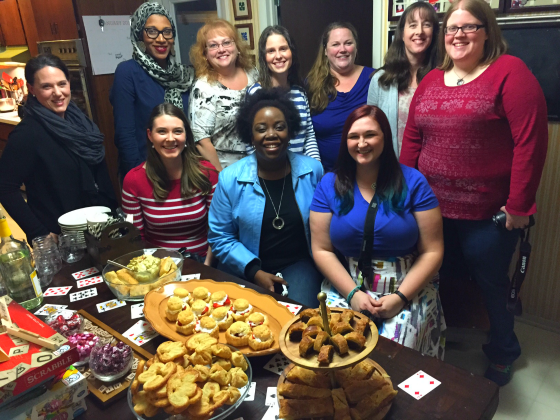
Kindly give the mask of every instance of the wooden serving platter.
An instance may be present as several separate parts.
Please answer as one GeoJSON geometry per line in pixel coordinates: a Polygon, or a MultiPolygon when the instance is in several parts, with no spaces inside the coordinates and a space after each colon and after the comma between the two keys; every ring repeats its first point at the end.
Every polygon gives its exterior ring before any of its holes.
{"type": "MultiPolygon", "coordinates": [[[[364,333],[366,340],[364,347],[361,351],[357,351],[350,349],[346,355],[342,356],[335,352],[332,361],[329,365],[320,365],[317,361],[317,352],[312,352],[306,357],[301,357],[299,353],[299,342],[291,342],[288,335],[288,331],[291,325],[301,320],[299,315],[298,315],[285,324],[281,331],[279,340],[282,353],[292,362],[296,365],[314,370],[322,370],[341,369],[357,363],[366,358],[376,346],[379,337],[377,328],[373,322],[366,316],[353,310],[355,318],[366,319],[369,326],[364,333]]],[[[340,308],[329,308],[332,313],[341,313],[346,309],[340,308]]]]}
{"type": "MultiPolygon", "coordinates": [[[[392,402],[385,407],[376,415],[367,420],[383,420],[391,408],[393,402],[392,402]]],[[[284,370],[281,375],[277,384],[277,387],[286,382],[286,376],[289,371],[296,366],[294,363],[290,363],[284,370]]],[[[376,362],[370,358],[377,369],[382,375],[387,375],[387,379],[393,388],[392,382],[386,371],[376,362]]],[[[280,400],[285,398],[277,393],[278,404],[280,405],[280,400]]]]}
{"type": "MultiPolygon", "coordinates": [[[[264,314],[268,320],[268,326],[273,334],[275,339],[274,343],[270,349],[255,351],[248,346],[239,347],[240,351],[248,357],[273,354],[280,351],[278,338],[283,325],[291,320],[292,315],[287,308],[277,302],[273,297],[261,294],[251,289],[243,288],[236,283],[228,282],[218,282],[209,280],[190,280],[186,282],[172,282],[151,291],[146,295],[144,300],[145,304],[143,310],[146,318],[158,333],[174,341],[185,341],[189,336],[178,333],[175,327],[175,323],[168,320],[165,315],[168,298],[173,295],[173,290],[178,287],[184,288],[192,292],[197,287],[202,286],[207,288],[210,293],[223,290],[231,299],[246,298],[254,308],[254,311],[264,314]]],[[[226,344],[225,332],[219,331],[219,342],[226,344]]]]}
{"type": "MultiPolygon", "coordinates": [[[[126,376],[109,383],[100,381],[90,373],[87,378],[88,390],[100,401],[103,406],[106,406],[125,396],[131,381],[127,380],[126,376]],[[116,385],[120,383],[119,387],[108,393],[99,391],[100,386],[116,385]]],[[[135,359],[145,361],[154,356],[148,352],[129,340],[113,329],[82,309],[77,312],[87,319],[95,326],[102,329],[112,336],[117,340],[121,341],[131,347],[135,359]]],[[[89,365],[86,366],[82,373],[89,372],[89,365]]]]}

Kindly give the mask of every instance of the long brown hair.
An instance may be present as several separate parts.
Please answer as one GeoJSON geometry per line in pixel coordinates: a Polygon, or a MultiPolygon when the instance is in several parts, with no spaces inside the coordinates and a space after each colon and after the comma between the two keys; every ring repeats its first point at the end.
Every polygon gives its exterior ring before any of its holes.
{"type": "Polygon", "coordinates": [[[332,30],[342,28],[350,30],[356,44],[356,50],[358,50],[358,36],[357,31],[351,23],[347,22],[333,22],[327,26],[322,35],[319,49],[317,57],[308,75],[308,94],[310,109],[313,114],[317,114],[323,112],[330,102],[336,98],[337,94],[336,86],[339,80],[331,74],[329,62],[325,53],[329,38],[332,30]]]}
{"type": "Polygon", "coordinates": [[[266,59],[266,44],[269,37],[276,34],[284,37],[292,54],[292,64],[288,71],[287,79],[290,86],[302,86],[299,74],[299,61],[296,46],[287,29],[279,25],[269,26],[263,30],[259,40],[258,47],[259,56],[258,60],[259,78],[259,82],[263,88],[268,89],[272,88],[272,80],[266,59]]]}
{"type": "MultiPolygon", "coordinates": [[[[206,195],[210,193],[212,189],[212,185],[206,173],[209,169],[202,166],[201,162],[203,159],[197,150],[192,131],[185,115],[182,110],[170,103],[162,103],[154,108],[149,118],[148,128],[151,132],[154,127],[154,123],[157,118],[165,115],[175,117],[179,119],[183,122],[186,134],[186,141],[185,146],[181,154],[182,158],[181,196],[187,198],[200,191],[202,195],[206,195]]],[[[153,186],[153,192],[155,200],[162,201],[166,199],[172,187],[172,182],[163,163],[159,154],[148,139],[147,142],[147,158],[145,166],[147,176],[153,186]]]]}
{"type": "Polygon", "coordinates": [[[206,59],[207,42],[209,33],[213,31],[220,33],[234,41],[239,54],[236,60],[236,66],[248,71],[254,67],[248,54],[246,45],[241,39],[234,27],[228,22],[222,19],[215,19],[210,21],[200,28],[197,34],[196,42],[191,47],[189,57],[195,69],[197,79],[205,76],[208,82],[213,82],[217,81],[219,75],[206,59]]]}
{"type": "Polygon", "coordinates": [[[420,17],[425,19],[431,23],[433,28],[432,41],[425,53],[424,59],[416,74],[416,79],[418,84],[428,72],[435,68],[437,64],[437,46],[439,29],[439,22],[435,10],[431,4],[423,2],[416,2],[407,7],[397,24],[394,40],[386,53],[384,66],[381,68],[385,72],[378,78],[379,85],[388,88],[395,83],[398,87],[398,91],[402,92],[408,89],[409,83],[411,78],[410,67],[410,63],[407,56],[403,38],[405,25],[414,19],[416,10],[420,15],[420,17]]]}
{"type": "Polygon", "coordinates": [[[454,65],[445,48],[445,29],[447,26],[447,22],[452,13],[460,8],[467,11],[474,17],[479,20],[484,27],[488,38],[485,42],[483,54],[480,64],[488,65],[496,61],[499,57],[507,52],[507,43],[503,38],[494,13],[487,2],[483,0],[459,0],[453,2],[443,18],[442,27],[439,38],[439,45],[440,57],[442,57],[442,63],[438,68],[445,71],[451,70],[454,65]]]}

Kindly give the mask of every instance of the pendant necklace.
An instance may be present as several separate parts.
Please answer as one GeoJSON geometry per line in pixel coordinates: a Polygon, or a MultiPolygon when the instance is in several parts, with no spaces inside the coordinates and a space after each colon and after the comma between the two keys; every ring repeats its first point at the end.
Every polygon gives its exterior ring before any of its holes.
{"type": "Polygon", "coordinates": [[[477,65],[461,78],[459,76],[455,71],[454,66],[452,69],[453,73],[457,76],[458,79],[456,84],[458,85],[456,86],[460,86],[464,84],[464,79],[473,71],[478,67],[478,62],[477,65]]]}
{"type": "MultiPolygon", "coordinates": [[[[277,211],[273,201],[266,185],[264,178],[261,178],[266,191],[274,210],[276,217],[272,220],[272,225],[275,229],[280,230],[284,227],[284,220],[279,215],[282,203],[284,191],[286,177],[286,173],[285,173],[282,190],[280,202],[279,204],[278,211],[277,211]]],[[[286,165],[286,170],[287,168],[287,163],[286,165]]]]}

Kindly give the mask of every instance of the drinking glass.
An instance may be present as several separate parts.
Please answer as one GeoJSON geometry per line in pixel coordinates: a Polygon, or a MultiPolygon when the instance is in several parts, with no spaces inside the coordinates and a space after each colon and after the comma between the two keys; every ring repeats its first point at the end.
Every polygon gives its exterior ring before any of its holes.
{"type": "Polygon", "coordinates": [[[60,235],[59,236],[59,248],[62,260],[68,263],[72,263],[81,260],[85,253],[86,248],[86,244],[82,232],[72,232],[60,235]]]}
{"type": "Polygon", "coordinates": [[[62,259],[57,245],[53,238],[47,235],[37,237],[32,241],[33,249],[33,257],[35,261],[35,265],[40,283],[43,288],[49,285],[57,272],[62,268],[62,259]]]}

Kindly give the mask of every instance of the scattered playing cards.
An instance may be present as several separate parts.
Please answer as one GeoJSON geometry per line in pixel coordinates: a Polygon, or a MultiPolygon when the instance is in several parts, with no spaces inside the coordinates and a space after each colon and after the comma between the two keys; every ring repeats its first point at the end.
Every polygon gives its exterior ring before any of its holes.
{"type": "Polygon", "coordinates": [[[279,303],[287,308],[293,315],[297,315],[297,313],[301,310],[302,306],[303,305],[299,305],[285,302],[279,301],[277,302],[279,303]]]}
{"type": "Polygon", "coordinates": [[[397,386],[415,399],[419,400],[434,389],[442,383],[421,370],[397,386]]]}
{"type": "Polygon", "coordinates": [[[98,295],[97,290],[95,287],[89,289],[77,292],[70,294],[70,302],[72,302],[88,298],[93,297],[98,295]]]}
{"type": "Polygon", "coordinates": [[[95,284],[102,283],[103,281],[102,276],[97,276],[89,278],[80,280],[78,280],[76,284],[78,288],[81,288],[89,286],[95,284]]]}
{"type": "Polygon", "coordinates": [[[154,330],[149,322],[145,320],[141,320],[137,322],[122,335],[137,345],[142,345],[152,339],[159,334],[154,330]]]}
{"type": "Polygon", "coordinates": [[[144,303],[141,303],[137,304],[131,305],[131,319],[141,318],[143,315],[143,311],[144,303]]]}
{"type": "Polygon", "coordinates": [[[272,359],[264,365],[264,369],[268,370],[279,375],[281,375],[284,370],[291,362],[281,353],[276,353],[272,359]]]}
{"type": "Polygon", "coordinates": [[[256,382],[251,382],[246,398],[245,397],[244,402],[250,401],[254,401],[255,395],[256,386],[256,382]]]}
{"type": "Polygon", "coordinates": [[[126,306],[126,302],[121,300],[114,299],[112,300],[101,303],[96,304],[99,313],[105,312],[119,307],[126,306]]]}
{"type": "Polygon", "coordinates": [[[67,308],[67,305],[61,305],[47,304],[34,313],[36,315],[49,315],[63,309],[67,308]]]}
{"type": "Polygon", "coordinates": [[[200,279],[200,273],[195,273],[197,274],[193,274],[183,275],[181,277],[181,281],[186,281],[194,279],[200,279]]]}
{"type": "Polygon", "coordinates": [[[57,296],[63,296],[67,294],[69,294],[68,293],[72,287],[73,286],[67,286],[63,287],[56,287],[48,288],[43,294],[44,297],[57,296]]]}
{"type": "Polygon", "coordinates": [[[262,419],[263,420],[278,420],[279,418],[279,407],[277,401],[273,401],[275,402],[270,406],[269,407],[262,419]]]}
{"type": "Polygon", "coordinates": [[[277,403],[277,388],[275,387],[268,387],[267,390],[265,402],[265,405],[270,407],[277,403]]]}
{"type": "Polygon", "coordinates": [[[72,274],[73,278],[76,280],[82,279],[97,273],[99,273],[99,270],[95,267],[90,267],[90,268],[73,273],[72,274]]]}

